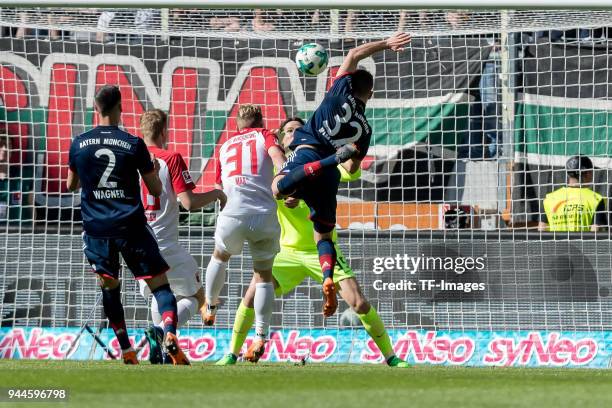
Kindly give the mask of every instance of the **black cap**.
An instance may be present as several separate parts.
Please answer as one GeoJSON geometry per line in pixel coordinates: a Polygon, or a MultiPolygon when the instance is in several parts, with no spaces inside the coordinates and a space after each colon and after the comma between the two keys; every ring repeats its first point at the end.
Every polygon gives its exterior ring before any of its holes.
{"type": "Polygon", "coordinates": [[[121,102],[121,95],[120,91],[118,87],[114,85],[103,85],[97,92],[95,96],[95,102],[98,108],[100,113],[104,116],[108,116],[117,104],[121,102]]]}
{"type": "Polygon", "coordinates": [[[580,171],[586,171],[593,170],[593,164],[589,157],[582,155],[577,155],[579,156],[574,156],[569,159],[566,163],[566,168],[568,176],[575,178],[580,178],[580,171]]]}

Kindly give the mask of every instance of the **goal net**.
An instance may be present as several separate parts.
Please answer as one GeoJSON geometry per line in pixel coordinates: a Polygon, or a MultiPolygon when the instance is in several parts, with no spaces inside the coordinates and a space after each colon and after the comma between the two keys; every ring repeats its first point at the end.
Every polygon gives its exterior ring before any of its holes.
{"type": "MultiPolygon", "coordinates": [[[[123,94],[123,127],[138,136],[139,116],[148,109],[157,108],[169,112],[169,148],[183,154],[199,192],[213,188],[215,151],[235,128],[238,105],[251,102],[262,106],[267,128],[275,129],[289,116],[308,118],[320,103],[346,53],[354,46],[404,30],[414,37],[404,53],[382,52],[360,63],[375,76],[374,95],[365,112],[373,128],[373,140],[358,181],[342,184],[338,196],[339,244],[369,302],[379,312],[399,356],[418,363],[485,365],[546,365],[606,367],[610,356],[612,266],[609,232],[538,233],[545,195],[566,184],[565,160],[576,154],[589,155],[596,168],[591,189],[608,198],[612,112],[611,67],[612,11],[420,10],[63,9],[0,8],[0,354],[3,358],[104,358],[90,336],[82,336],[73,351],[69,346],[85,322],[118,351],[98,303],[99,289],[82,253],[79,195],[67,192],[65,182],[70,139],[96,125],[92,96],[102,84],[118,84],[123,94]],[[317,77],[302,76],[293,61],[297,49],[307,41],[322,44],[330,54],[329,68],[317,77]]],[[[336,316],[323,320],[320,284],[306,278],[290,293],[276,299],[272,340],[263,359],[292,362],[307,356],[313,361],[380,362],[383,358],[354,313],[342,302],[336,316]]],[[[214,361],[226,351],[235,312],[250,280],[252,264],[247,247],[244,256],[232,258],[215,329],[204,329],[196,316],[180,331],[192,360],[214,361]]],[[[204,269],[211,255],[216,211],[213,207],[180,215],[180,241],[204,269]]],[[[142,298],[130,273],[123,271],[123,303],[133,342],[141,345],[142,329],[151,324],[147,300],[142,298]]]]}

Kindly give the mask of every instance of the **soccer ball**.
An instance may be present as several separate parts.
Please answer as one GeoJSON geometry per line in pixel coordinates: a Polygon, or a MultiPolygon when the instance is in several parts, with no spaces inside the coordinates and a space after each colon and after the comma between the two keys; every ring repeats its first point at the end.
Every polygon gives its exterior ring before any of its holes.
{"type": "Polygon", "coordinates": [[[325,48],[319,44],[315,43],[309,43],[301,46],[298,51],[295,60],[299,70],[306,75],[311,76],[315,76],[317,75],[326,69],[329,59],[328,54],[325,48]]]}

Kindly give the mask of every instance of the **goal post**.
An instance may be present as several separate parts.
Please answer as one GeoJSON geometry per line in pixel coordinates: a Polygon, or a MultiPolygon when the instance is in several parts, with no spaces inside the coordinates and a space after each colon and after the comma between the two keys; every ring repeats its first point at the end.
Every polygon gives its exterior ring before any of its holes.
{"type": "MultiPolygon", "coordinates": [[[[215,181],[211,157],[234,129],[237,107],[245,102],[261,105],[268,128],[277,128],[288,116],[310,117],[323,98],[348,50],[366,41],[383,38],[400,30],[412,33],[413,41],[402,53],[384,51],[360,63],[375,76],[374,94],[365,111],[374,135],[358,181],[341,184],[338,199],[339,244],[364,293],[385,324],[399,356],[418,363],[481,365],[607,367],[612,323],[610,232],[538,233],[544,196],[565,183],[565,160],[578,153],[590,156],[595,164],[593,189],[605,197],[609,196],[612,108],[609,81],[612,9],[593,0],[572,8],[564,0],[538,2],[539,10],[526,10],[526,1],[506,10],[503,3],[472,1],[458,9],[446,2],[434,1],[405,4],[364,2],[357,8],[342,8],[347,3],[297,2],[291,9],[271,0],[256,4],[263,9],[244,8],[249,2],[188,2],[103,2],[65,2],[4,2],[0,11],[0,358],[105,358],[86,335],[69,357],[63,343],[73,339],[95,305],[99,290],[82,254],[79,196],[65,190],[67,152],[72,138],[97,124],[93,104],[94,91],[106,83],[118,84],[122,92],[123,128],[139,136],[139,116],[148,109],[159,108],[169,113],[169,148],[182,154],[199,191],[210,189],[215,181]],[[329,51],[329,68],[317,77],[304,77],[294,64],[295,51],[305,42],[318,42],[329,51]],[[43,346],[48,337],[59,343],[51,356],[43,346]],[[509,352],[509,345],[523,349],[520,359],[509,352]],[[556,355],[560,343],[574,352],[556,355]]],[[[275,302],[273,339],[266,360],[296,361],[307,355],[315,362],[381,362],[383,357],[344,302],[335,317],[322,319],[320,284],[308,279],[275,302]]],[[[213,361],[226,351],[236,308],[250,280],[252,263],[247,249],[244,256],[232,258],[215,329],[205,329],[196,317],[180,330],[193,361],[213,361]]],[[[180,241],[204,268],[212,252],[216,211],[213,207],[193,213],[181,212],[180,241]]],[[[150,320],[148,308],[128,270],[123,271],[122,293],[128,326],[137,343],[150,320]]],[[[101,330],[101,337],[116,349],[111,330],[101,330]]],[[[104,324],[99,307],[90,326],[104,324]]]]}

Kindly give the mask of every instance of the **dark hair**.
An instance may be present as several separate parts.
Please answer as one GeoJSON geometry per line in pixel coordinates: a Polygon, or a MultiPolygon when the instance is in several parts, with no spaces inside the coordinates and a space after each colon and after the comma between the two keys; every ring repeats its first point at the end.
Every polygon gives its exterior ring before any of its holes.
{"type": "Polygon", "coordinates": [[[358,96],[366,96],[373,89],[374,83],[374,79],[371,73],[363,69],[359,69],[351,74],[351,82],[354,95],[358,96]]]}
{"type": "Polygon", "coordinates": [[[97,92],[95,96],[95,102],[101,115],[106,116],[110,115],[111,111],[121,102],[121,95],[120,91],[118,87],[113,85],[103,85],[97,92]]]}
{"type": "Polygon", "coordinates": [[[301,118],[296,116],[294,117],[289,117],[284,120],[281,124],[278,130],[278,137],[281,142],[284,138],[284,127],[289,123],[293,121],[299,122],[302,126],[305,125],[305,121],[301,118]]]}
{"type": "Polygon", "coordinates": [[[592,162],[589,157],[582,155],[578,155],[570,158],[566,163],[566,167],[567,175],[572,178],[581,179],[581,172],[586,171],[592,171],[594,167],[592,162]]]}
{"type": "Polygon", "coordinates": [[[305,125],[305,121],[301,118],[296,116],[294,117],[289,117],[282,122],[279,128],[279,132],[282,133],[283,130],[286,125],[290,122],[294,121],[299,122],[302,126],[305,125]]]}

